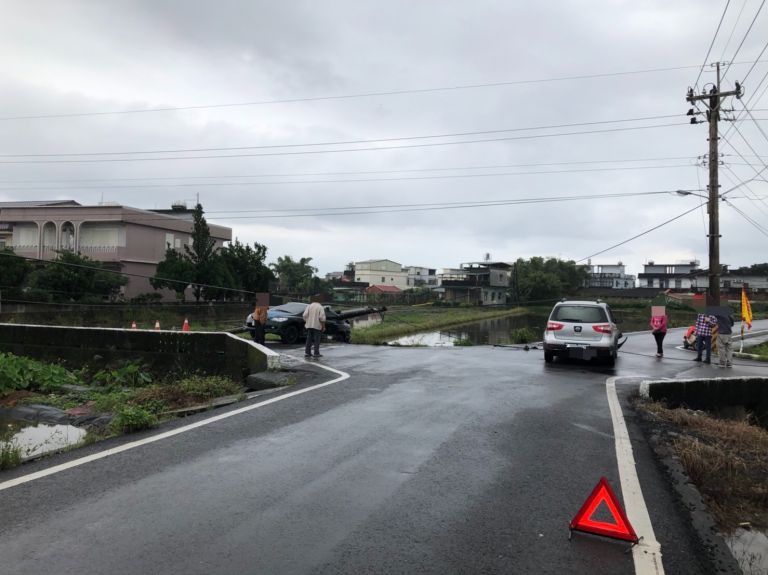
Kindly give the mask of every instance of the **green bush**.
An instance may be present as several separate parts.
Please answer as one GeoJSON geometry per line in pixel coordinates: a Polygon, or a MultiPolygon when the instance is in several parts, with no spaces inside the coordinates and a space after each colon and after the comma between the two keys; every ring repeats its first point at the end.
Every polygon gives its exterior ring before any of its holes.
{"type": "Polygon", "coordinates": [[[141,387],[152,383],[152,377],[150,373],[144,370],[141,364],[137,362],[129,362],[120,367],[112,369],[104,369],[99,371],[93,376],[92,381],[94,384],[107,387],[141,387]]]}
{"type": "Polygon", "coordinates": [[[510,339],[512,343],[520,344],[532,343],[541,340],[541,334],[528,327],[522,327],[524,328],[515,329],[510,332],[510,339]]]}
{"type": "Polygon", "coordinates": [[[157,418],[154,414],[140,406],[130,405],[121,405],[116,411],[109,427],[113,433],[128,433],[150,428],[155,426],[158,422],[157,418]]]}
{"type": "Polygon", "coordinates": [[[0,352],[0,395],[16,390],[38,391],[48,393],[56,391],[66,384],[76,384],[80,381],[73,373],[60,366],[38,361],[25,357],[0,352]]]}
{"type": "Polygon", "coordinates": [[[454,346],[472,346],[474,345],[471,339],[469,338],[462,338],[454,340],[453,345],[454,346]]]}
{"type": "Polygon", "coordinates": [[[21,448],[11,443],[0,440],[0,470],[9,469],[17,466],[21,464],[21,448]]]}
{"type": "Polygon", "coordinates": [[[237,394],[242,391],[241,386],[226,377],[216,376],[192,376],[178,382],[178,386],[183,394],[197,401],[207,401],[219,397],[237,394]]]}

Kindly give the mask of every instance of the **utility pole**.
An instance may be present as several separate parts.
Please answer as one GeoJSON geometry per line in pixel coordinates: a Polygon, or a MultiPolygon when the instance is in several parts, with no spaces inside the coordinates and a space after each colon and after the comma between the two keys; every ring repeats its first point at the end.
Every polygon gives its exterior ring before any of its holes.
{"type": "MultiPolygon", "coordinates": [[[[736,90],[720,92],[720,61],[712,65],[716,68],[716,82],[707,94],[705,89],[701,95],[695,95],[692,88],[688,89],[686,100],[691,103],[702,101],[708,108],[706,114],[709,125],[709,175],[708,198],[709,230],[709,264],[707,302],[707,306],[720,306],[720,265],[719,242],[720,237],[719,228],[719,180],[718,123],[720,119],[721,102],[723,98],[730,96],[742,97],[742,88],[739,82],[735,83],[736,90]]],[[[691,124],[699,123],[694,115],[694,110],[690,109],[687,115],[692,115],[691,124]]]]}

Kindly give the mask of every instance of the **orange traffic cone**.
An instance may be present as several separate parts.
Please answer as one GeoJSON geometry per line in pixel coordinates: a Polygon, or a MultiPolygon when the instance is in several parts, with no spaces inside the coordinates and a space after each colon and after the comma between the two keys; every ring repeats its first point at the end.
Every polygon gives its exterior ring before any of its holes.
{"type": "Polygon", "coordinates": [[[135,320],[133,320],[131,325],[131,329],[137,329],[137,325],[135,320]]]}
{"type": "Polygon", "coordinates": [[[182,331],[185,332],[189,332],[190,330],[190,328],[189,323],[187,318],[185,318],[182,328],[182,331]]]}
{"type": "Polygon", "coordinates": [[[154,329],[156,330],[160,330],[160,324],[159,320],[156,320],[154,329]]]}

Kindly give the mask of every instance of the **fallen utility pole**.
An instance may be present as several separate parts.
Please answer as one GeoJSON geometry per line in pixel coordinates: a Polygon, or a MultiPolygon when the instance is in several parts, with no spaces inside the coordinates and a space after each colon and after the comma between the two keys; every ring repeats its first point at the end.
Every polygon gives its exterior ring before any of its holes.
{"type": "MultiPolygon", "coordinates": [[[[709,123],[709,184],[708,188],[709,240],[709,264],[707,302],[707,306],[720,306],[720,277],[721,273],[719,247],[719,179],[718,124],[720,117],[722,99],[729,96],[736,96],[739,100],[742,95],[742,88],[739,82],[735,82],[735,90],[724,92],[720,92],[720,61],[712,65],[716,68],[716,82],[707,94],[706,90],[700,95],[695,95],[693,89],[689,87],[686,100],[692,103],[702,101],[707,107],[706,115],[709,123]]],[[[691,124],[699,124],[692,107],[687,114],[692,115],[691,124]]]]}

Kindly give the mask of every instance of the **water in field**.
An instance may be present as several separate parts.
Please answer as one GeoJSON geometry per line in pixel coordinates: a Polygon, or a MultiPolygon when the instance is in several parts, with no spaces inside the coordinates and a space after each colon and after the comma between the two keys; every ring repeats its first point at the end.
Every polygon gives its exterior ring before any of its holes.
{"type": "MultiPolygon", "coordinates": [[[[520,343],[517,338],[526,327],[530,336],[528,343],[540,342],[548,317],[548,311],[517,316],[488,319],[447,329],[404,336],[390,341],[390,345],[439,347],[453,345],[458,341],[474,345],[508,345],[520,343]]],[[[616,319],[622,332],[640,331],[650,329],[648,325],[649,319],[646,311],[626,311],[620,310],[615,312],[616,319]]],[[[678,318],[673,314],[670,326],[688,326],[689,314],[684,314],[678,318]]]]}
{"type": "Polygon", "coordinates": [[[80,442],[87,435],[84,429],[69,425],[36,423],[25,422],[16,420],[0,419],[0,442],[20,449],[22,460],[31,459],[49,452],[57,451],[80,442]]]}

